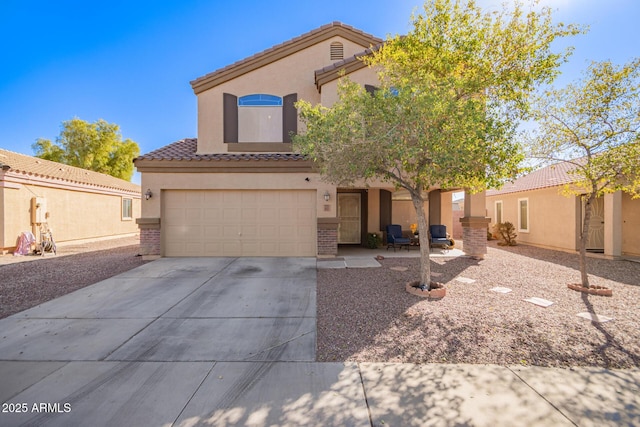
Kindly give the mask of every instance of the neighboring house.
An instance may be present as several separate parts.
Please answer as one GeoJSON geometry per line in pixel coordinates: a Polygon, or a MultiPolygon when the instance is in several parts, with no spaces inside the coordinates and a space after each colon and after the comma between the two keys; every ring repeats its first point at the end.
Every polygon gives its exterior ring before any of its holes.
{"type": "Polygon", "coordinates": [[[138,185],[107,175],[38,158],[0,149],[0,240],[2,244],[2,254],[14,250],[21,232],[31,231],[39,242],[39,224],[46,222],[53,232],[53,236],[57,243],[131,235],[138,234],[138,228],[134,220],[140,217],[140,207],[141,189],[138,185]]]}
{"type": "MultiPolygon", "coordinates": [[[[583,215],[583,204],[580,197],[562,195],[561,190],[566,185],[570,185],[576,179],[568,172],[574,167],[569,163],[563,162],[537,170],[498,190],[487,191],[486,208],[492,224],[510,221],[516,228],[517,242],[566,251],[579,251],[579,241],[583,215]]],[[[589,228],[587,249],[592,252],[604,254],[611,257],[627,256],[640,257],[640,199],[633,200],[627,193],[617,192],[595,199],[589,228]]]]}
{"type": "MultiPolygon", "coordinates": [[[[142,216],[139,221],[142,253],[148,256],[334,256],[339,244],[363,245],[369,232],[381,233],[389,223],[400,223],[407,232],[411,223],[417,222],[408,194],[396,191],[392,184],[379,182],[348,188],[337,187],[322,180],[310,161],[292,151],[291,137],[301,126],[294,103],[301,99],[330,106],[338,99],[337,86],[341,73],[370,90],[379,84],[377,74],[357,59],[383,40],[341,23],[333,22],[190,82],[198,102],[198,137],[178,141],[138,157],[134,162],[141,174],[143,191],[153,196],[142,204],[142,216]]],[[[434,187],[429,196],[430,222],[444,224],[451,228],[451,194],[434,187]]],[[[470,233],[483,235],[466,246],[467,251],[480,256],[486,251],[486,221],[484,217],[484,193],[474,205],[483,218],[472,218],[465,224],[470,233]]]]}

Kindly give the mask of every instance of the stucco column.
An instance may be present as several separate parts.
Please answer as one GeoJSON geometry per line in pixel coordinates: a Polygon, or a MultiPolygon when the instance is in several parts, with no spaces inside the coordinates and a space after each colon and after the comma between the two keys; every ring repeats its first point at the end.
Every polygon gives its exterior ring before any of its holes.
{"type": "Polygon", "coordinates": [[[460,218],[463,230],[463,247],[466,254],[478,259],[482,259],[487,252],[487,227],[490,221],[486,216],[485,191],[475,194],[465,191],[464,213],[464,217],[460,218]]]}
{"type": "Polygon", "coordinates": [[[618,191],[614,193],[609,193],[604,195],[604,216],[605,220],[604,229],[604,254],[607,256],[616,257],[620,257],[622,252],[622,191],[618,191]]]}

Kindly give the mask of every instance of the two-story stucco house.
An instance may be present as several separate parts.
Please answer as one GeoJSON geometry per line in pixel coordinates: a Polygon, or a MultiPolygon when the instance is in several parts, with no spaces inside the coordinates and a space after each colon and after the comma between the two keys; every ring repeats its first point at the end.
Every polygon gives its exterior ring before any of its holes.
{"type": "MultiPolygon", "coordinates": [[[[142,190],[153,195],[142,203],[142,216],[138,221],[141,233],[141,251],[148,256],[331,256],[337,254],[338,244],[364,244],[368,233],[381,233],[389,223],[400,223],[406,231],[416,220],[408,196],[388,183],[369,183],[356,188],[339,188],[323,181],[310,162],[292,150],[291,137],[301,126],[295,106],[296,101],[302,99],[330,107],[337,99],[337,85],[342,71],[352,80],[365,86],[378,84],[378,74],[358,60],[368,49],[381,43],[381,39],[335,21],[190,82],[198,100],[198,139],[183,139],[138,157],[134,163],[142,175],[142,190]]],[[[469,197],[463,225],[466,231],[465,250],[477,256],[486,252],[486,227],[484,194],[469,197]]],[[[429,195],[430,222],[452,228],[451,193],[434,188],[429,195]]]]}

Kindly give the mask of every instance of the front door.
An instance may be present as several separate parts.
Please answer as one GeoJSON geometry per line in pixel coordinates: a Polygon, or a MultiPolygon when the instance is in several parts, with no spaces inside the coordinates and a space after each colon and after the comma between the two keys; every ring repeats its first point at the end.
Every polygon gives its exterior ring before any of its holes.
{"type": "Polygon", "coordinates": [[[361,244],[361,193],[337,193],[338,204],[337,205],[339,222],[338,233],[338,244],[361,244]]]}
{"type": "MultiPolygon", "coordinates": [[[[594,199],[591,208],[591,215],[588,233],[587,250],[594,252],[604,252],[604,197],[598,197],[594,199]]],[[[583,207],[583,218],[584,216],[584,205],[583,207]]]]}

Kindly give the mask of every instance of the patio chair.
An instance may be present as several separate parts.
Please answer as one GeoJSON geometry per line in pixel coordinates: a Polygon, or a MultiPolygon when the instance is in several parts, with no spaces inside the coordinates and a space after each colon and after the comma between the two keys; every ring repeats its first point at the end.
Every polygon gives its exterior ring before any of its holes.
{"type": "Polygon", "coordinates": [[[391,224],[386,226],[387,241],[387,250],[391,247],[393,247],[395,253],[396,247],[402,248],[404,245],[409,251],[410,238],[406,237],[403,237],[401,225],[395,224],[391,224]]]}
{"type": "Polygon", "coordinates": [[[449,235],[446,230],[446,226],[442,225],[429,225],[429,240],[430,248],[436,246],[442,247],[446,250],[450,249],[453,247],[451,239],[449,235]]]}

